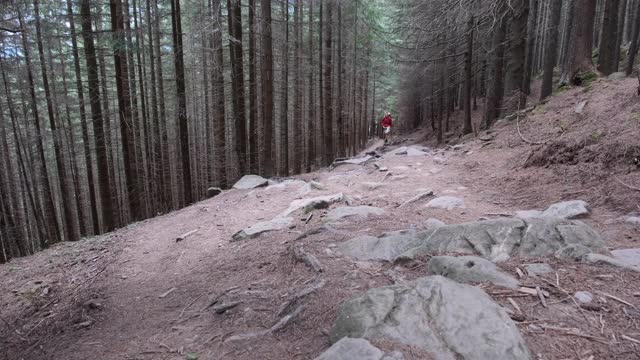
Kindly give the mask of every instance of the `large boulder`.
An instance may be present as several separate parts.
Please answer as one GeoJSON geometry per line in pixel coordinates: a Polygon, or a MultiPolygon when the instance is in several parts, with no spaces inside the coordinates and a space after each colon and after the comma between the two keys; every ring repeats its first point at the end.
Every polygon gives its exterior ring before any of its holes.
{"type": "Polygon", "coordinates": [[[398,259],[411,259],[421,256],[455,253],[481,256],[493,262],[503,261],[512,256],[529,257],[539,257],[552,255],[562,248],[573,245],[579,245],[592,251],[597,251],[604,247],[604,241],[592,228],[580,221],[542,217],[526,219],[505,218],[476,222],[435,227],[422,232],[410,231],[377,237],[365,236],[352,239],[342,244],[340,248],[343,254],[362,260],[383,260],[394,261],[398,259]]]}
{"type": "Polygon", "coordinates": [[[630,249],[623,249],[615,250],[611,251],[613,257],[630,267],[633,267],[640,271],[640,248],[632,248],[630,249]]]}
{"type": "Polygon", "coordinates": [[[488,282],[509,288],[518,288],[519,284],[518,280],[511,276],[500,271],[495,264],[485,259],[475,256],[462,256],[458,257],[448,256],[435,256],[430,259],[427,265],[427,270],[429,274],[436,275],[440,275],[461,283],[477,283],[488,282]]]}
{"type": "Polygon", "coordinates": [[[564,219],[574,219],[588,216],[590,214],[590,210],[589,206],[585,201],[579,200],[572,200],[570,201],[566,201],[553,204],[546,210],[542,214],[542,216],[563,218],[564,219]]]}
{"type": "Polygon", "coordinates": [[[485,292],[478,288],[457,283],[440,276],[431,276],[410,282],[372,289],[366,293],[343,304],[330,334],[330,340],[333,344],[345,337],[380,339],[416,347],[426,351],[437,360],[454,360],[461,359],[474,360],[497,359],[505,360],[514,359],[522,360],[532,358],[524,341],[515,325],[504,310],[492,300],[485,292]]]}
{"type": "Polygon", "coordinates": [[[316,209],[328,208],[331,204],[339,202],[344,199],[344,195],[341,193],[337,194],[310,198],[294,200],[286,210],[279,215],[279,217],[286,217],[298,210],[302,209],[306,212],[316,209]]]}
{"type": "Polygon", "coordinates": [[[357,216],[362,217],[366,217],[370,215],[382,215],[386,212],[382,209],[377,207],[367,206],[344,206],[342,207],[338,207],[332,210],[327,214],[326,219],[329,222],[334,222],[349,217],[357,216]]]}
{"type": "Polygon", "coordinates": [[[448,210],[452,210],[455,208],[465,208],[464,200],[456,197],[450,196],[441,196],[443,197],[438,197],[428,202],[426,206],[432,208],[438,208],[448,210]]]}
{"type": "Polygon", "coordinates": [[[403,360],[404,358],[402,354],[398,352],[394,352],[387,354],[384,353],[379,349],[364,339],[344,338],[339,340],[323,353],[314,360],[403,360]]]}
{"type": "Polygon", "coordinates": [[[254,189],[254,188],[267,186],[269,184],[269,180],[257,175],[245,175],[233,185],[233,189],[240,189],[244,190],[249,189],[254,189]]]}
{"type": "Polygon", "coordinates": [[[370,236],[361,236],[345,242],[338,246],[338,250],[343,254],[361,260],[370,260],[393,261],[401,254],[420,245],[421,239],[420,234],[413,230],[407,231],[398,231],[385,234],[378,237],[370,236]]]}
{"type": "Polygon", "coordinates": [[[272,220],[258,223],[239,231],[232,236],[232,241],[238,241],[256,237],[263,233],[271,231],[279,230],[283,229],[287,227],[293,222],[293,218],[289,217],[282,217],[280,218],[276,218],[272,220]]]}

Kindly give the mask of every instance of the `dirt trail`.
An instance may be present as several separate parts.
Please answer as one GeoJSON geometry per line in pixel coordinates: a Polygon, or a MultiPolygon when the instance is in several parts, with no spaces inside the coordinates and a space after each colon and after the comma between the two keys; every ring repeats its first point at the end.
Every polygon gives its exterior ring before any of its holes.
{"type": "MultiPolygon", "coordinates": [[[[439,150],[427,156],[386,155],[379,163],[387,167],[391,174],[377,170],[373,165],[345,165],[304,175],[297,179],[319,181],[325,188],[302,195],[303,181],[295,181],[253,190],[232,190],[179,211],[135,224],[109,235],[72,244],[63,244],[26,259],[18,259],[0,267],[0,278],[6,290],[0,297],[0,316],[6,326],[0,335],[0,359],[177,359],[192,358],[207,359],[312,359],[328,347],[327,333],[342,302],[365,289],[393,283],[394,276],[412,278],[424,273],[424,264],[393,268],[386,264],[353,262],[336,255],[334,245],[353,237],[416,227],[431,216],[447,223],[458,223],[508,215],[515,211],[541,207],[555,201],[579,198],[586,190],[578,184],[548,184],[550,195],[540,196],[538,188],[515,188],[504,184],[518,183],[512,163],[526,148],[507,151],[503,148],[486,146],[484,141],[474,140],[457,149],[439,150]],[[229,242],[235,232],[258,222],[272,219],[296,199],[343,192],[356,205],[370,205],[385,209],[386,215],[349,219],[325,232],[296,240],[302,233],[323,223],[324,210],[316,210],[308,224],[305,216],[296,213],[293,227],[238,242],[229,242]],[[320,276],[327,284],[307,298],[300,317],[279,332],[233,341],[238,335],[255,334],[269,328],[279,320],[278,309],[295,291],[315,281],[316,275],[303,264],[295,262],[288,249],[293,242],[304,245],[306,251],[318,257],[325,270],[320,276]],[[449,211],[425,208],[425,199],[399,209],[398,205],[426,189],[433,190],[437,196],[451,195],[464,199],[466,207],[449,211]],[[215,298],[225,304],[240,302],[237,306],[220,315],[208,307],[215,298]],[[177,243],[176,236],[197,229],[195,233],[177,243]],[[373,191],[364,183],[383,183],[373,191]]],[[[585,220],[603,234],[611,248],[638,246],[638,231],[618,220],[624,213],[601,205],[594,206],[592,218],[585,220]]],[[[556,359],[568,348],[595,347],[591,354],[602,354],[606,346],[598,347],[584,338],[571,338],[565,341],[553,335],[524,334],[533,352],[545,352],[543,359],[556,359]],[[551,341],[555,350],[545,350],[551,341]]],[[[559,265],[563,280],[578,286],[585,280],[577,274],[619,274],[618,270],[593,266],[559,265]]],[[[591,284],[640,305],[623,287],[639,284],[637,275],[625,274],[607,284],[591,284]]],[[[425,134],[416,131],[403,145],[419,142],[425,134]]],[[[408,358],[422,359],[418,350],[407,349],[408,358]]],[[[625,355],[628,348],[620,346],[621,358],[632,358],[625,355]]],[[[628,331],[640,333],[635,322],[628,331]]],[[[508,263],[503,266],[512,271],[516,265],[508,263]]],[[[382,144],[371,143],[371,150],[382,144]]]]}

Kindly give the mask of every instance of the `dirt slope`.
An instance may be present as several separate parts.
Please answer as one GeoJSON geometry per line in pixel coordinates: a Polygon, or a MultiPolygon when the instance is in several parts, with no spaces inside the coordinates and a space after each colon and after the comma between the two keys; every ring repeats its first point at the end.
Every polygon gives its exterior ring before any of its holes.
{"type": "MultiPolygon", "coordinates": [[[[182,359],[196,356],[200,359],[312,359],[328,347],[327,333],[341,303],[368,288],[390,284],[397,278],[413,279],[426,273],[423,261],[394,267],[383,263],[356,263],[335,254],[335,245],[353,237],[418,227],[431,216],[450,224],[508,215],[517,210],[542,208],[561,200],[582,199],[592,203],[592,216],[585,221],[602,233],[611,249],[640,247],[640,231],[620,218],[639,209],[640,193],[622,185],[612,177],[640,188],[640,171],[632,167],[632,154],[640,149],[640,107],[633,79],[615,82],[603,80],[591,85],[591,90],[571,89],[537,108],[520,124],[523,137],[545,145],[530,145],[523,141],[512,123],[497,126],[495,134],[481,134],[481,139],[469,139],[456,149],[445,147],[428,156],[385,155],[381,162],[391,173],[380,172],[372,165],[346,165],[298,177],[321,182],[327,189],[301,194],[304,183],[299,181],[255,190],[232,190],[174,213],[137,223],[108,235],[58,246],[28,258],[18,259],[0,267],[0,359],[182,359]],[[386,215],[345,221],[331,230],[296,240],[301,234],[322,224],[326,210],[317,210],[307,224],[306,216],[296,213],[293,227],[240,242],[229,242],[235,231],[278,215],[295,199],[343,192],[356,205],[370,205],[385,209],[386,215]],[[279,308],[297,290],[316,281],[316,274],[293,258],[289,249],[294,242],[319,258],[325,270],[319,277],[327,283],[304,300],[304,309],[298,318],[279,332],[235,341],[235,337],[268,329],[280,319],[279,308]],[[449,211],[426,208],[424,200],[399,209],[398,205],[427,188],[439,195],[452,195],[463,198],[467,208],[449,211]],[[215,298],[224,303],[241,302],[222,315],[208,307],[215,298]],[[575,114],[576,104],[588,99],[584,114],[575,114]],[[198,228],[197,232],[178,243],[176,236],[198,228]],[[365,182],[383,183],[382,187],[370,191],[365,182]]],[[[523,278],[525,284],[546,288],[551,294],[546,309],[537,299],[482,285],[495,300],[509,308],[505,294],[515,298],[526,316],[519,326],[533,353],[541,359],[638,359],[640,345],[621,337],[640,339],[640,316],[636,309],[618,300],[640,307],[640,275],[605,266],[592,266],[546,260],[556,271],[545,279],[523,278]],[[600,291],[616,298],[599,295],[602,309],[596,312],[579,311],[566,295],[579,290],[600,291]],[[558,283],[562,292],[546,282],[558,283]]],[[[541,259],[514,259],[500,266],[515,275],[515,268],[541,259]]],[[[423,359],[427,356],[417,349],[401,349],[408,359],[423,359]]],[[[426,133],[417,131],[402,144],[420,143],[426,133]]]]}

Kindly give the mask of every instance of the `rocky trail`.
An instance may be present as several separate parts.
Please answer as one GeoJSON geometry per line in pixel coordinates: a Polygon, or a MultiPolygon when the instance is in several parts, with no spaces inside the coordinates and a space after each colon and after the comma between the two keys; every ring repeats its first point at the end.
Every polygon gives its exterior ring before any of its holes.
{"type": "Polygon", "coordinates": [[[17,259],[0,267],[3,291],[0,295],[0,359],[551,359],[640,359],[640,226],[638,194],[629,184],[639,184],[637,171],[610,154],[621,146],[605,140],[582,144],[606,118],[609,137],[623,142],[627,135],[638,151],[638,133],[614,137],[621,115],[630,123],[638,106],[632,79],[618,82],[600,81],[616,100],[609,115],[588,104],[577,114],[574,103],[596,104],[607,94],[571,90],[532,111],[522,125],[506,122],[479,136],[452,140],[443,148],[424,142],[424,130],[397,139],[391,147],[376,141],[357,158],[337,160],[330,168],[290,179],[268,180],[253,176],[242,179],[235,187],[185,209],[141,222],[107,235],[59,245],[26,259],[17,259]],[[538,147],[523,141],[523,133],[532,138],[554,140],[538,147]],[[566,123],[560,134],[554,126],[555,117],[566,123]],[[601,174],[613,174],[619,182],[601,174]],[[576,139],[577,147],[565,138],[576,139]]]}

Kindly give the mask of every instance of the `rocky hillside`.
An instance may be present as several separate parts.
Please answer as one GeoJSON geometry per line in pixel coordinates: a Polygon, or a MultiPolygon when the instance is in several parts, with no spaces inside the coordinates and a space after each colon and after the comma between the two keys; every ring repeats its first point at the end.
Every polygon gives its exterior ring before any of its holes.
{"type": "Polygon", "coordinates": [[[637,359],[640,353],[640,219],[638,215],[640,172],[632,160],[640,147],[636,111],[640,111],[634,80],[601,80],[587,88],[571,89],[513,119],[501,121],[494,130],[471,138],[450,139],[447,147],[424,143],[424,131],[397,138],[390,147],[377,142],[358,158],[334,162],[333,167],[292,179],[271,180],[249,175],[228,191],[209,190],[212,198],[180,211],[135,224],[108,235],[60,245],[27,259],[19,259],[0,267],[0,278],[7,291],[0,293],[0,359],[555,359],[637,359]]]}

